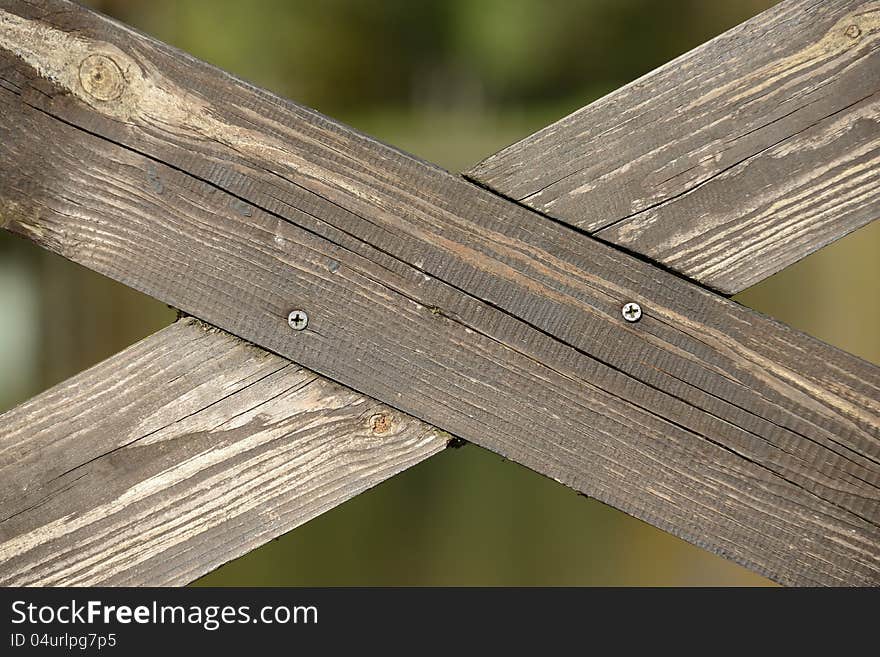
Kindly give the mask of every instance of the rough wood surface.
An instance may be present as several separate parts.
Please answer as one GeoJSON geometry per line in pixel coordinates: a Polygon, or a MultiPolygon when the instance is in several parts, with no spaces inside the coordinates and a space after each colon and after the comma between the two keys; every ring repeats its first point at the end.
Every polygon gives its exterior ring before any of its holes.
{"type": "Polygon", "coordinates": [[[880,3],[855,0],[788,0],[657,70],[486,159],[466,175],[485,186],[609,242],[648,257],[724,293],[736,293],[878,217],[880,201],[880,3]]]}
{"type": "Polygon", "coordinates": [[[295,527],[444,448],[445,436],[420,422],[196,320],[186,318],[0,417],[0,585],[181,585],[295,527]]]}
{"type": "Polygon", "coordinates": [[[8,229],[452,433],[481,444],[609,504],[787,584],[877,584],[880,580],[880,374],[876,367],[810,338],[316,114],[270,95],[74,5],[49,1],[39,7],[13,2],[0,16],[0,217],[8,229]],[[623,322],[619,307],[631,298],[640,302],[646,314],[637,325],[623,322]],[[310,314],[308,330],[292,332],[284,319],[293,307],[310,314]]]}

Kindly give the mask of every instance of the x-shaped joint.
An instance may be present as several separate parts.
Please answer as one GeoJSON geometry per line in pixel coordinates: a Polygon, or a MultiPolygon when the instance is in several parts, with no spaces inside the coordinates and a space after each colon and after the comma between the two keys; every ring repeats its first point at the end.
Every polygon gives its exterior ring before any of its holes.
{"type": "Polygon", "coordinates": [[[878,195],[878,2],[790,0],[662,69],[486,160],[464,177],[454,176],[313,112],[260,90],[78,6],[49,0],[42,3],[4,2],[0,15],[0,209],[5,228],[161,300],[228,333],[189,318],[2,417],[2,497],[11,510],[0,524],[0,581],[8,583],[183,583],[443,448],[453,434],[487,448],[784,583],[880,584],[880,404],[878,368],[740,306],[716,292],[733,293],[876,217],[878,195]]]}

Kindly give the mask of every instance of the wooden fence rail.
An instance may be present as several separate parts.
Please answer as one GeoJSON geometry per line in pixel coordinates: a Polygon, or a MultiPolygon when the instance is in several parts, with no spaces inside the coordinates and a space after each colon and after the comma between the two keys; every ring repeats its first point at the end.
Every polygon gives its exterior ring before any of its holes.
{"type": "Polygon", "coordinates": [[[646,256],[725,293],[736,293],[876,218],[880,189],[880,48],[880,2],[794,0],[782,3],[655,71],[485,160],[465,175],[479,183],[611,243],[646,256]]]}
{"type": "Polygon", "coordinates": [[[194,319],[185,319],[4,415],[0,454],[0,496],[4,501],[0,532],[0,585],[181,585],[297,526],[444,448],[448,437],[415,420],[194,319]]]}
{"type": "MultiPolygon", "coordinates": [[[[134,388],[123,404],[160,404],[171,413],[168,455],[140,421],[110,431],[111,447],[77,431],[74,417],[25,432],[34,417],[55,418],[66,396],[90,405],[144,349],[175,350],[165,332],[76,381],[0,418],[0,469],[14,474],[2,494],[15,511],[0,526],[0,580],[19,581],[26,567],[38,573],[33,581],[183,581],[253,545],[252,532],[228,548],[216,548],[212,535],[181,527],[196,518],[162,518],[168,499],[197,496],[204,476],[247,491],[246,509],[304,505],[265,532],[277,533],[443,447],[446,439],[432,426],[481,445],[695,543],[788,584],[879,584],[880,571],[880,369],[730,301],[721,295],[585,234],[583,228],[726,292],[741,288],[876,216],[877,90],[878,2],[785,3],[725,38],[735,44],[772,35],[782,46],[749,63],[738,59],[680,87],[669,80],[726,46],[718,41],[487,161],[468,174],[498,194],[389,147],[305,108],[258,89],[81,7],[54,1],[1,3],[0,33],[0,218],[5,228],[346,386],[315,384],[331,401],[296,391],[297,381],[318,379],[283,360],[224,336],[193,355],[190,365],[226,350],[234,362],[216,362],[238,383],[252,375],[235,360],[259,352],[273,370],[254,391],[226,396],[222,385],[196,376],[157,399],[134,388]],[[90,517],[83,504],[114,505],[129,499],[155,531],[170,565],[184,546],[194,563],[115,574],[112,548],[96,544],[76,557],[74,518],[90,517]],[[334,397],[347,395],[352,407],[393,408],[405,427],[362,453],[341,448],[365,419],[354,409],[330,429],[298,442],[297,424],[338,410],[334,397]],[[281,488],[265,499],[248,486],[249,461],[235,450],[268,439],[265,458],[302,487],[281,488]],[[656,121],[688,100],[691,129],[639,139],[656,121]],[[738,212],[710,186],[729,184],[761,191],[738,212]],[[646,200],[632,190],[681,169],[685,177],[646,200]],[[332,503],[312,506],[314,473],[331,478],[332,503]],[[679,266],[681,254],[699,246],[711,252],[711,265],[679,266]],[[624,131],[604,112],[622,102],[636,112],[624,131]],[[94,500],[79,475],[100,476],[108,497],[94,500]],[[632,237],[643,228],[675,253],[670,257],[632,237]],[[46,572],[38,567],[60,549],[71,565],[46,572]],[[286,317],[295,308],[310,316],[305,330],[291,330],[286,317]],[[627,322],[620,310],[629,301],[641,305],[641,321],[627,322]],[[181,528],[177,545],[162,538],[162,521],[181,528]],[[831,86],[831,100],[810,96],[821,80],[831,86]],[[793,98],[790,114],[778,115],[778,102],[793,98]],[[552,166],[526,169],[549,152],[552,166]],[[743,133],[729,154],[724,135],[743,133]],[[816,213],[792,222],[802,205],[816,213]],[[77,501],[56,494],[71,485],[77,501]],[[732,258],[731,277],[716,276],[732,258]],[[243,412],[255,425],[231,419],[243,412]],[[225,448],[230,460],[212,461],[225,448]]],[[[114,534],[132,520],[124,509],[100,528],[114,534]]],[[[173,331],[196,332],[191,322],[173,331]]]]}

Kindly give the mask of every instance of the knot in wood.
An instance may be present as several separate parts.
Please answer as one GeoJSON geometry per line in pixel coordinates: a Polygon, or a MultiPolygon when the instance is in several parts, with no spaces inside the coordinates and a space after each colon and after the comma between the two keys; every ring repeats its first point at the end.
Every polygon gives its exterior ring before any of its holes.
{"type": "Polygon", "coordinates": [[[121,68],[114,60],[104,54],[92,54],[82,60],[79,70],[80,80],[84,91],[93,98],[100,101],[111,101],[119,98],[124,91],[125,81],[121,68]]]}
{"type": "Polygon", "coordinates": [[[853,39],[857,39],[861,34],[861,30],[856,24],[852,24],[847,27],[845,31],[845,35],[853,39]]]}
{"type": "Polygon", "coordinates": [[[381,413],[371,416],[370,421],[370,425],[371,429],[374,434],[383,434],[387,432],[391,429],[393,421],[391,415],[386,413],[381,413]]]}

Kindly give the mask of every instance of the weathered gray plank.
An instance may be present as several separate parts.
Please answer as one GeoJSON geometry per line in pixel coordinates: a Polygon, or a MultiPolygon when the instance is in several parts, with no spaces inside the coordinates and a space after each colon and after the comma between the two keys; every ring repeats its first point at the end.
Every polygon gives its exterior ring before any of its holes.
{"type": "Polygon", "coordinates": [[[181,585],[297,526],[438,451],[447,444],[443,434],[414,419],[342,387],[296,365],[192,319],[182,320],[0,417],[0,585],[181,585]]]}
{"type": "Polygon", "coordinates": [[[477,182],[546,214],[651,259],[725,293],[738,292],[878,217],[880,202],[880,2],[857,0],[788,0],[655,71],[486,159],[466,174],[477,182]]]}
{"type": "Polygon", "coordinates": [[[617,251],[289,102],[278,99],[70,4],[50,2],[37,7],[13,4],[18,16],[2,13],[0,116],[0,215],[9,230],[474,442],[785,583],[864,584],[880,582],[878,483],[880,479],[880,375],[877,368],[617,251]],[[629,298],[641,302],[646,316],[636,325],[623,322],[619,307],[629,298]],[[296,306],[311,314],[309,330],[293,333],[284,318],[296,306]]]}

